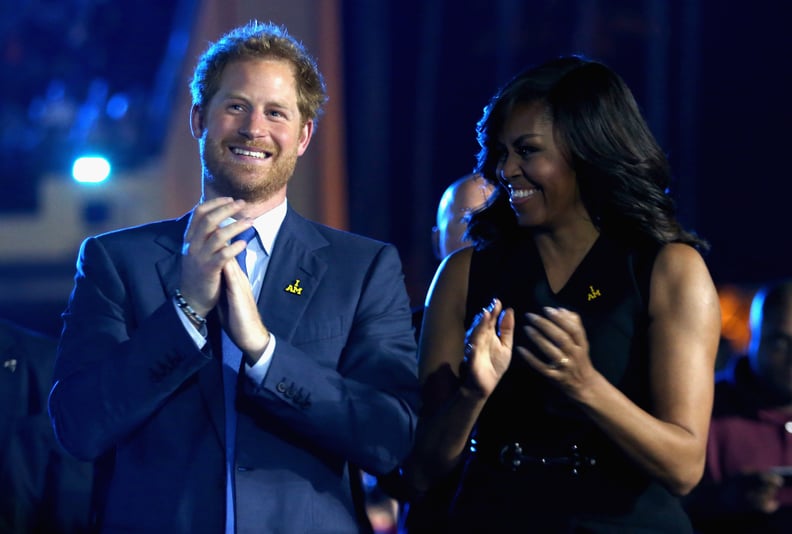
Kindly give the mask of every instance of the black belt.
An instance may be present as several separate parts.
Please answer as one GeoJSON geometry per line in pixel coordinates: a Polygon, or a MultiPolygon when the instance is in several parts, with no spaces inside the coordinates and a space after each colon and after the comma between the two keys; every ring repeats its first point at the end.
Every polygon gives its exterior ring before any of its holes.
{"type": "Polygon", "coordinates": [[[597,466],[597,461],[595,457],[584,454],[577,445],[571,445],[568,454],[555,456],[551,455],[529,455],[523,453],[523,449],[518,442],[508,443],[501,446],[481,448],[475,440],[471,438],[470,451],[475,454],[481,454],[501,467],[514,472],[523,471],[530,468],[553,467],[568,467],[572,475],[578,475],[582,472],[597,466]]]}

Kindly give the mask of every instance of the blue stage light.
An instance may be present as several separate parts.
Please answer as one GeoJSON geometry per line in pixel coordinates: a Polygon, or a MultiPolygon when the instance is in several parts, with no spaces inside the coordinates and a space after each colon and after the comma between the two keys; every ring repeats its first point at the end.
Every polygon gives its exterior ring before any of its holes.
{"type": "Polygon", "coordinates": [[[129,99],[125,94],[119,93],[112,96],[108,101],[106,105],[106,112],[109,117],[116,120],[123,118],[126,114],[129,108],[129,99]]]}
{"type": "Polygon", "coordinates": [[[76,159],[72,168],[72,173],[73,179],[79,183],[99,183],[103,182],[109,177],[111,170],[111,166],[109,162],[106,158],[99,156],[84,156],[76,159]]]}

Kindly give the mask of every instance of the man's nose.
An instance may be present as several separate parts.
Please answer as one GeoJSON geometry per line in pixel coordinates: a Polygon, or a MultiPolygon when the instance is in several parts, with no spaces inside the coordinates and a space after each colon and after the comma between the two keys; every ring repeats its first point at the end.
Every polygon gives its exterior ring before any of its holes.
{"type": "Polygon", "coordinates": [[[265,135],[267,129],[266,118],[263,114],[255,113],[249,113],[239,129],[239,133],[243,136],[249,139],[254,139],[265,135]]]}

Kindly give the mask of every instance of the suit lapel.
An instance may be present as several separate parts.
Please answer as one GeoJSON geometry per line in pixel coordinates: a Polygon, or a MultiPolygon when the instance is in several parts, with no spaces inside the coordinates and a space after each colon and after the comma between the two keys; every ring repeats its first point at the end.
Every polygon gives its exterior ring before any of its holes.
{"type": "Polygon", "coordinates": [[[303,313],[310,303],[327,268],[325,261],[316,255],[315,251],[329,244],[313,225],[289,208],[274,245],[258,302],[259,311],[265,324],[275,335],[288,341],[292,340],[303,313]]]}
{"type": "MultiPolygon", "coordinates": [[[[207,317],[208,341],[214,360],[198,371],[198,380],[202,398],[222,447],[225,442],[225,419],[223,403],[222,362],[222,352],[221,329],[217,314],[213,312],[207,317]]],[[[157,261],[156,266],[166,298],[170,298],[178,287],[181,265],[181,250],[183,242],[183,236],[191,215],[189,212],[167,228],[156,240],[158,244],[168,251],[168,255],[157,261]]]]}
{"type": "Polygon", "coordinates": [[[156,262],[156,267],[159,274],[162,285],[166,295],[171,296],[176,289],[180,279],[181,259],[181,251],[184,233],[191,214],[186,214],[172,224],[167,226],[165,231],[156,238],[156,243],[165,249],[168,253],[164,257],[156,262]]]}

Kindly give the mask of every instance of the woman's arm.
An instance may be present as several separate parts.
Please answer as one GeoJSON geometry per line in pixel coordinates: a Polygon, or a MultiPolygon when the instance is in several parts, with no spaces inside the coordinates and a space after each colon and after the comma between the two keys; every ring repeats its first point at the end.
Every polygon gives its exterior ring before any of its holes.
{"type": "Polygon", "coordinates": [[[408,481],[418,493],[428,490],[432,481],[445,475],[456,466],[465,448],[469,435],[482,408],[508,366],[511,356],[511,342],[514,324],[513,311],[502,311],[500,302],[495,301],[493,305],[480,313],[466,336],[464,323],[469,269],[472,249],[464,249],[448,257],[438,269],[428,295],[419,348],[419,377],[422,389],[423,406],[419,419],[413,451],[405,465],[405,473],[408,481]],[[468,351],[469,361],[464,362],[465,376],[460,379],[460,369],[465,358],[466,341],[478,347],[476,351],[468,351]]]}
{"type": "Polygon", "coordinates": [[[650,382],[653,410],[651,414],[639,407],[594,369],[589,358],[586,336],[579,317],[573,312],[559,309],[547,310],[547,317],[531,316],[534,329],[530,335],[557,366],[549,365],[523,349],[517,349],[535,369],[550,379],[581,405],[591,418],[634,462],[676,494],[686,494],[699,482],[703,472],[714,385],[714,364],[720,333],[720,311],[716,290],[703,260],[696,250],[684,244],[668,244],[660,251],[652,271],[649,305],[649,333],[650,382]]]}

